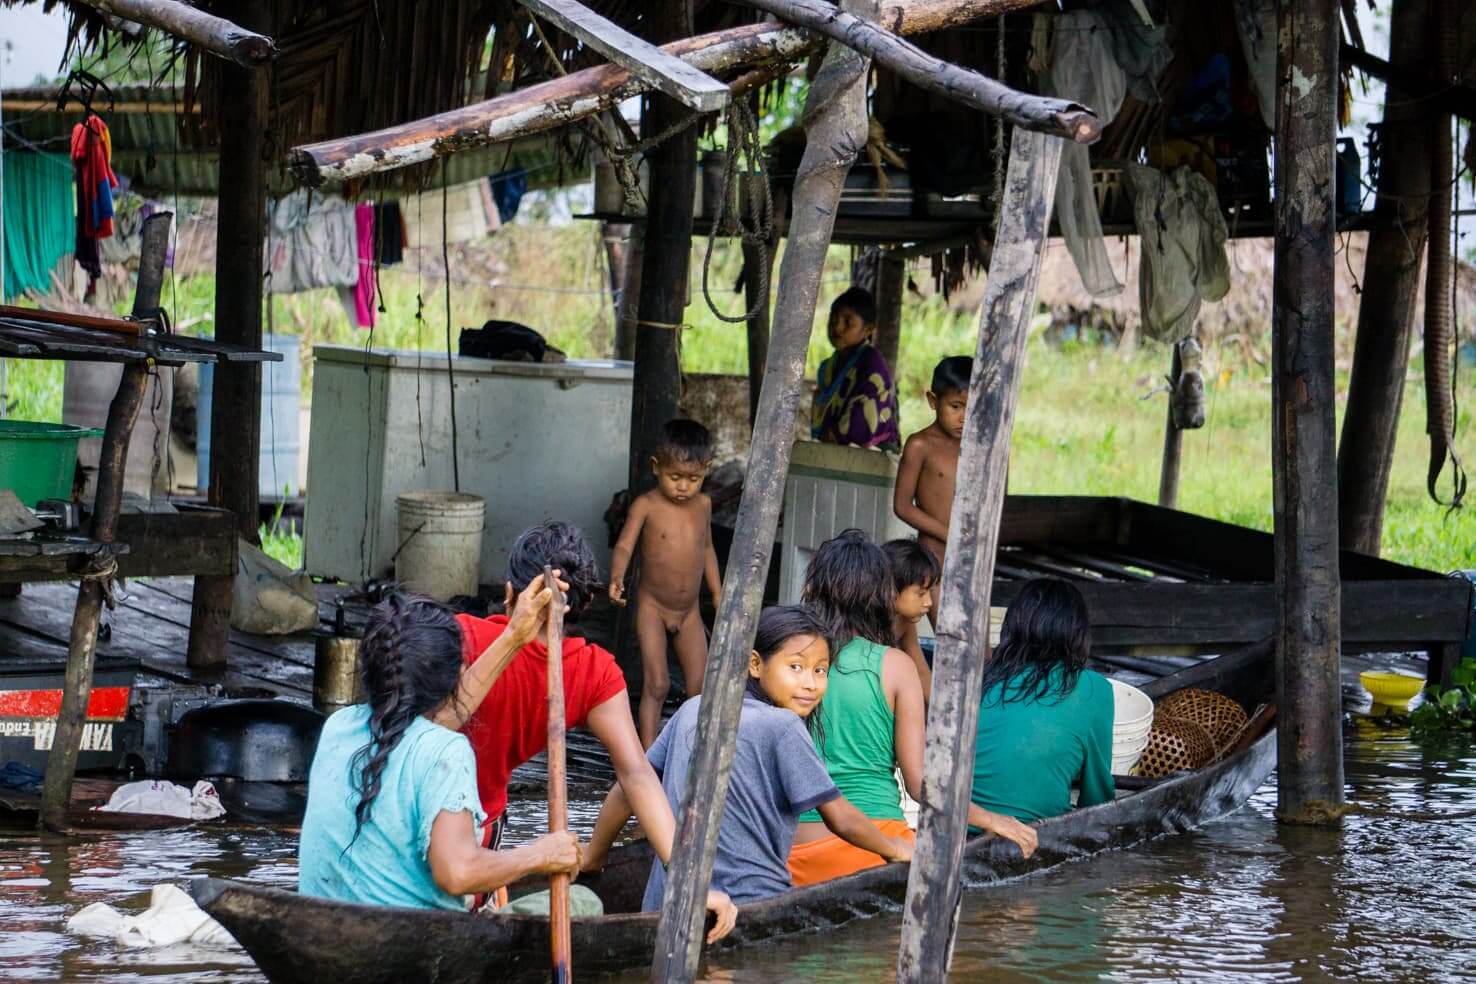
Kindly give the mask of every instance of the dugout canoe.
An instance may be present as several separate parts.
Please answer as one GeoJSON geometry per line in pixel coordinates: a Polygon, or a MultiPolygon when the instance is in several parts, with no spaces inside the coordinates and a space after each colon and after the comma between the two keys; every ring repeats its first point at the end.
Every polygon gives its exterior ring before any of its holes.
{"type": "MultiPolygon", "coordinates": [[[[409,980],[446,984],[547,980],[549,949],[547,917],[519,915],[482,915],[340,903],[227,880],[199,879],[188,886],[196,902],[235,936],[270,981],[286,984],[343,981],[392,984],[409,980]]],[[[1157,781],[1123,781],[1126,792],[1114,801],[1041,822],[1038,852],[1025,861],[1012,843],[979,837],[966,844],[962,869],[963,882],[972,888],[1038,871],[1104,851],[1131,847],[1157,836],[1187,831],[1240,807],[1269,776],[1276,761],[1274,710],[1263,705],[1230,753],[1212,766],[1157,781]]],[[[793,935],[815,933],[898,907],[906,894],[907,866],[892,864],[740,907],[736,929],[719,947],[732,948],[793,935]]],[[[607,915],[572,920],[574,966],[581,976],[635,970],[649,965],[659,917],[638,911],[652,856],[644,843],[615,848],[603,874],[580,880],[604,899],[607,915]]],[[[1154,698],[1186,685],[1221,690],[1255,709],[1268,694],[1270,680],[1269,647],[1263,644],[1160,679],[1144,689],[1154,698]]]]}

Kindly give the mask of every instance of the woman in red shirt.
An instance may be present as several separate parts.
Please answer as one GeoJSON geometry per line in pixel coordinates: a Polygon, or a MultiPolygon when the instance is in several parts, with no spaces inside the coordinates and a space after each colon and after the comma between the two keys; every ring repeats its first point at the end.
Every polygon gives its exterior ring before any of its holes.
{"type": "MultiPolygon", "coordinates": [[[[512,771],[547,748],[546,667],[547,647],[535,639],[507,658],[492,646],[509,624],[504,614],[484,619],[464,614],[456,616],[461,626],[466,667],[462,676],[461,729],[475,752],[479,793],[488,821],[483,833],[484,844],[495,848],[507,802],[507,787],[512,771]]],[[[586,727],[605,746],[617,778],[652,847],[664,863],[669,861],[675,822],[666,794],[641,745],[630,707],[626,682],[612,654],[571,632],[562,641],[566,728],[586,727]]],[[[575,619],[603,587],[593,553],[578,526],[556,521],[532,527],[519,536],[509,552],[507,598],[512,599],[551,566],[567,593],[568,612],[575,619]]],[[[731,926],[732,904],[722,892],[710,892],[707,907],[719,916],[719,926],[731,926]]]]}

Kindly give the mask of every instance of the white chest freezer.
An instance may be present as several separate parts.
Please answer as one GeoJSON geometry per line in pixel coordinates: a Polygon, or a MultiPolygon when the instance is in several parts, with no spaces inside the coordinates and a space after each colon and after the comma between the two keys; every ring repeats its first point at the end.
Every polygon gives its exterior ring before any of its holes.
{"type": "MultiPolygon", "coordinates": [[[[606,573],[610,556],[602,517],[614,493],[627,485],[632,373],[630,363],[571,361],[559,364],[520,363],[457,357],[451,363],[455,378],[457,437],[461,491],[480,494],[486,501],[480,580],[491,585],[504,580],[508,546],[524,528],[550,518],[568,521],[582,527],[606,573]]],[[[446,355],[316,345],[305,524],[305,567],[312,574],[355,582],[392,573],[397,537],[396,496],[404,491],[453,489],[451,394],[446,355]]]]}

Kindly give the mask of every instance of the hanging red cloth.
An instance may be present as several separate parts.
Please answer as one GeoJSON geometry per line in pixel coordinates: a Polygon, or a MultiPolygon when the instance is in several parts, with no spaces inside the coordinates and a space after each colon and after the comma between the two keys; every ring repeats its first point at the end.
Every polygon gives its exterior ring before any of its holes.
{"type": "Polygon", "coordinates": [[[92,282],[101,274],[97,240],[114,235],[113,217],[114,209],[112,189],[118,186],[119,182],[111,167],[111,135],[105,123],[98,115],[89,113],[84,121],[74,126],[71,138],[71,158],[73,163],[77,205],[75,259],[90,275],[88,294],[92,292],[92,282]]]}

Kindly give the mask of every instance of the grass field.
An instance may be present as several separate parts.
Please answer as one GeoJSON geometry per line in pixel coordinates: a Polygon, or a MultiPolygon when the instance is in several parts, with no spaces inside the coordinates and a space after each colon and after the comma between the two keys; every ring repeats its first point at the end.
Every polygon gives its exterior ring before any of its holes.
{"type": "MultiPolygon", "coordinates": [[[[1156,496],[1165,412],[1164,394],[1141,398],[1159,384],[1168,364],[1167,349],[1148,343],[1127,357],[1115,349],[1079,344],[1051,345],[1037,329],[1029,344],[1011,461],[1012,492],[1126,495],[1151,502],[1156,496]]],[[[542,330],[553,343],[577,359],[609,356],[614,328],[597,230],[590,223],[562,227],[512,226],[476,250],[452,249],[451,321],[457,328],[495,317],[521,321],[542,330]]],[[[1271,514],[1269,328],[1250,346],[1207,347],[1207,425],[1184,436],[1180,508],[1261,529],[1271,529],[1271,514]]],[[[1476,567],[1476,518],[1469,509],[1450,514],[1425,495],[1424,395],[1418,358],[1410,365],[1385,524],[1385,556],[1441,571],[1476,567]]],[[[977,326],[973,312],[951,312],[940,297],[908,300],[898,375],[904,434],[931,421],[923,396],[934,364],[945,355],[971,353],[977,326]]],[[[410,264],[380,272],[386,310],[372,338],[376,348],[445,347],[445,286],[438,251],[418,274],[410,264]]],[[[692,255],[692,300],[682,341],[682,367],[692,372],[747,372],[743,326],[724,324],[709,312],[701,293],[701,247],[692,255]]],[[[349,324],[336,298],[328,291],[274,298],[273,321],[277,330],[302,335],[305,343],[366,344],[368,333],[349,324]]],[[[9,362],[10,415],[31,419],[60,419],[61,369],[59,363],[9,362]]],[[[848,251],[836,248],[828,259],[809,370],[830,352],[824,338],[824,308],[847,283],[848,251]]],[[[740,263],[736,251],[719,246],[710,279],[716,301],[725,312],[738,313],[743,298],[730,292],[740,263]]],[[[214,284],[210,277],[195,277],[178,286],[175,322],[209,315],[214,284]]],[[[1457,444],[1476,460],[1470,407],[1476,399],[1476,383],[1468,367],[1461,372],[1457,444]]],[[[1339,407],[1346,394],[1346,372],[1339,372],[1339,407]]]]}

